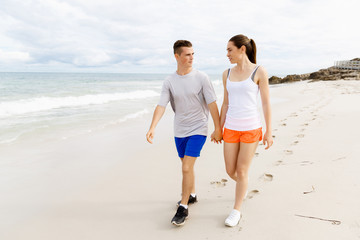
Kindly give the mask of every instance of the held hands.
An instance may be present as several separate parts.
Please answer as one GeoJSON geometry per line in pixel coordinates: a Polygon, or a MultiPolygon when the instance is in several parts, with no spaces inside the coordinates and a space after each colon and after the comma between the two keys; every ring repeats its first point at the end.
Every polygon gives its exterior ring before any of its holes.
{"type": "Polygon", "coordinates": [[[265,150],[269,149],[273,144],[273,139],[271,133],[266,132],[264,135],[263,139],[263,143],[266,147],[265,146],[265,150]]]}
{"type": "Polygon", "coordinates": [[[211,135],[211,141],[218,144],[218,143],[222,143],[222,133],[221,129],[215,129],[213,133],[211,135]]]}

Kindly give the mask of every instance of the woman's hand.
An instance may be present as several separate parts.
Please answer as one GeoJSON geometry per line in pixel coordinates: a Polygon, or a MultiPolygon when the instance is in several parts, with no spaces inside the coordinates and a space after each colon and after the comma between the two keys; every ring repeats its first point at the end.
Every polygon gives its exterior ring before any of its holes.
{"type": "Polygon", "coordinates": [[[273,144],[273,139],[271,133],[270,133],[266,131],[263,138],[263,143],[266,147],[265,146],[265,150],[269,149],[273,144]]]}

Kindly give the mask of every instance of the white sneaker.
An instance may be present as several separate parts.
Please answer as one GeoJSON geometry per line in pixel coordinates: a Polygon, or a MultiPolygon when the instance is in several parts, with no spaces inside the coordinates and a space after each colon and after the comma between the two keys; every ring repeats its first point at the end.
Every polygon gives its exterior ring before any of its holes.
{"type": "Polygon", "coordinates": [[[225,221],[225,225],[229,227],[233,227],[237,225],[239,222],[241,218],[241,214],[240,211],[239,211],[235,209],[234,208],[226,219],[225,221]]]}

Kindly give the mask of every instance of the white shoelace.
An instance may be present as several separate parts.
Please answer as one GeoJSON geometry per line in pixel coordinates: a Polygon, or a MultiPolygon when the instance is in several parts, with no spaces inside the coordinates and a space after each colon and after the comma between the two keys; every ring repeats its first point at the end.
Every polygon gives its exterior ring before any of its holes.
{"type": "Polygon", "coordinates": [[[228,219],[232,221],[236,220],[240,218],[240,212],[237,210],[233,209],[230,214],[229,213],[228,219]]]}

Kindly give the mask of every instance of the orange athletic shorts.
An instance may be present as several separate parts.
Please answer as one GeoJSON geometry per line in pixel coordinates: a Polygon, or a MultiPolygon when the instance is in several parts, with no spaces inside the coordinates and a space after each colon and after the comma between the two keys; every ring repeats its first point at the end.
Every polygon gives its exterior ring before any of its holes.
{"type": "Polygon", "coordinates": [[[247,143],[252,143],[263,140],[262,139],[262,128],[246,131],[240,131],[232,130],[225,128],[224,127],[223,139],[225,142],[230,143],[236,143],[240,142],[247,143]]]}

